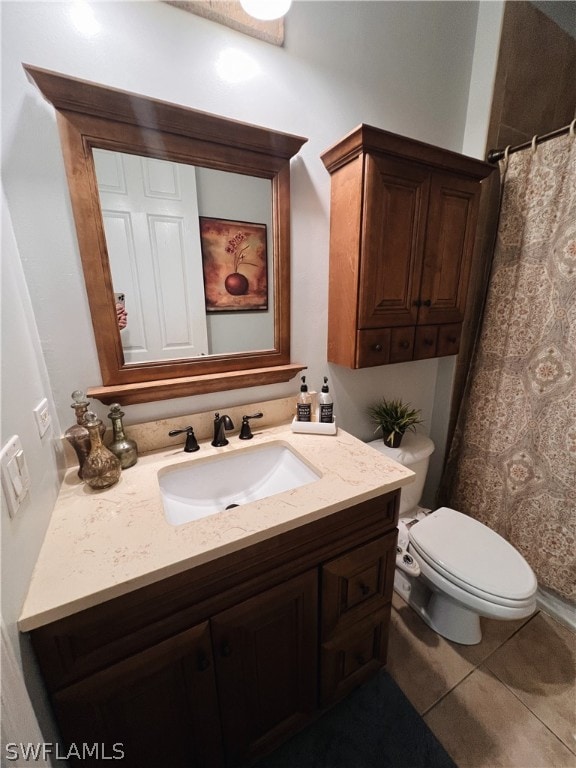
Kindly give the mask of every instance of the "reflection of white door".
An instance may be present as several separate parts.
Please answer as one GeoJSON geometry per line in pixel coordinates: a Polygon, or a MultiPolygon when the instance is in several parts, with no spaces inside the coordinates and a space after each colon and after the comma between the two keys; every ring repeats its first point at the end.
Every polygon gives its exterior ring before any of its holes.
{"type": "Polygon", "coordinates": [[[126,328],[120,331],[126,364],[154,360],[171,360],[208,354],[208,350],[195,172],[193,167],[150,158],[95,149],[94,158],[114,292],[124,294],[128,320],[126,328]]]}

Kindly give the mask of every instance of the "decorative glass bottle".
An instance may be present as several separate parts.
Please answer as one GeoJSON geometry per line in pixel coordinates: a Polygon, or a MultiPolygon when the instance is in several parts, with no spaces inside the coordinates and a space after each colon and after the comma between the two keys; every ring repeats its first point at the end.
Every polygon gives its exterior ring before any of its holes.
{"type": "Polygon", "coordinates": [[[91,448],[83,466],[83,481],[93,489],[101,489],[106,488],[114,484],[119,480],[121,472],[121,465],[119,459],[104,446],[101,435],[102,422],[98,418],[95,413],[88,411],[85,416],[85,425],[89,432],[91,448]]]}
{"type": "MultiPolygon", "coordinates": [[[[65,436],[74,449],[77,455],[79,466],[78,475],[82,480],[83,476],[83,466],[90,451],[90,438],[88,430],[85,425],[84,418],[90,404],[82,390],[75,390],[71,396],[73,400],[71,407],[74,408],[76,416],[76,424],[74,424],[66,430],[65,436]]],[[[101,423],[100,432],[102,438],[105,431],[105,426],[101,423]]]]}
{"type": "Polygon", "coordinates": [[[110,451],[119,459],[122,469],[126,469],[134,465],[137,461],[138,455],[136,442],[125,435],[122,419],[124,414],[119,403],[113,403],[110,407],[110,411],[107,416],[112,420],[113,436],[112,443],[108,446],[110,451]]]}

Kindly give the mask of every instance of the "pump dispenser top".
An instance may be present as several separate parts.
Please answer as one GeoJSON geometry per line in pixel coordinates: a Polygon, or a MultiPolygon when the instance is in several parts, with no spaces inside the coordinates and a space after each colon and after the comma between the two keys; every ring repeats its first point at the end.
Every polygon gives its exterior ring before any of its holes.
{"type": "Polygon", "coordinates": [[[323,384],[319,398],[319,409],[318,407],[319,422],[324,423],[333,423],[333,400],[329,390],[327,377],[323,377],[323,384]]]}
{"type": "Polygon", "coordinates": [[[302,383],[300,389],[300,394],[297,403],[297,421],[311,422],[311,402],[312,400],[306,384],[306,377],[302,375],[301,379],[302,383]]]}

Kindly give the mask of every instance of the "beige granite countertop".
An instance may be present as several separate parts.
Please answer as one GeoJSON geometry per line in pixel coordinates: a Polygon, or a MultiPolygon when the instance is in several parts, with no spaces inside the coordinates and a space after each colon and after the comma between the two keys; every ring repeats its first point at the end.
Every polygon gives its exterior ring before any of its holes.
{"type": "Polygon", "coordinates": [[[140,456],[137,465],[123,472],[117,485],[105,490],[93,492],[78,479],[76,467],[67,472],[42,546],[19,622],[20,631],[28,631],[285,531],[400,487],[412,481],[413,473],[340,429],[335,436],[295,433],[285,424],[254,432],[254,439],[244,444],[233,434],[227,447],[213,448],[208,440],[201,442],[201,451],[185,454],[180,445],[153,451],[140,456]],[[273,441],[287,444],[322,475],[318,481],[179,526],[173,526],[165,519],[158,482],[158,471],[162,468],[241,450],[247,451],[273,441]]]}

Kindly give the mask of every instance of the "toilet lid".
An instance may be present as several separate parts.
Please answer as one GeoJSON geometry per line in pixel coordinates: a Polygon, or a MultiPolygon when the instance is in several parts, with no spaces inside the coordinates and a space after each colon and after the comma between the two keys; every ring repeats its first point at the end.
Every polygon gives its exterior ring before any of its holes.
{"type": "Polygon", "coordinates": [[[537,585],[533,571],[517,550],[502,537],[480,522],[450,508],[444,507],[437,510],[410,528],[410,539],[416,549],[448,579],[474,592],[478,590],[487,594],[512,600],[523,600],[532,596],[537,585]]]}

